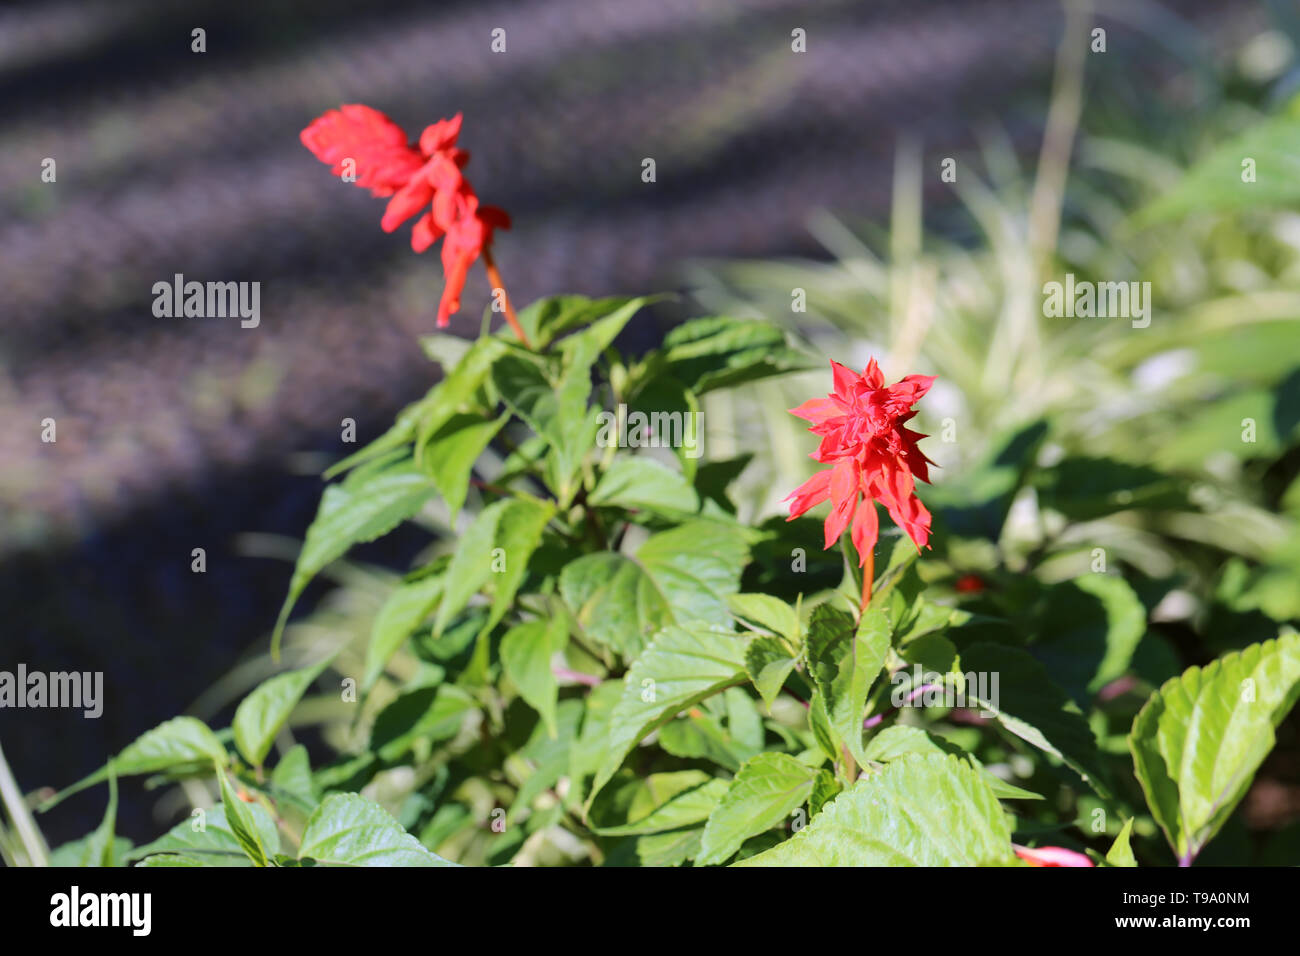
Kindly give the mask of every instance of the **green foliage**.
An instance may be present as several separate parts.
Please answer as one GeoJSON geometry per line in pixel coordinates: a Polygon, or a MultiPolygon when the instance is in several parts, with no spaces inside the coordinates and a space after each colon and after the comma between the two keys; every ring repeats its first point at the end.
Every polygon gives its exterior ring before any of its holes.
{"type": "MultiPolygon", "coordinates": [[[[56,862],[104,866],[781,865],[1017,865],[1014,845],[1060,831],[1105,866],[1171,863],[1154,834],[1163,830],[1178,862],[1191,863],[1239,806],[1300,692],[1300,550],[1292,544],[1299,503],[1300,379],[1278,354],[1300,343],[1291,331],[1217,337],[1212,315],[1117,346],[1092,329],[1069,332],[1056,350],[1093,349],[1114,372],[1073,393],[1052,356],[1031,346],[1044,331],[999,314],[990,336],[957,290],[962,270],[937,288],[951,310],[924,359],[960,392],[967,436],[952,479],[920,494],[935,516],[930,548],[920,555],[904,535],[882,528],[866,605],[858,562],[822,545],[822,521],[747,509],[754,473],[783,475],[812,445],[786,441],[785,408],[827,388],[789,396],[780,376],[822,367],[785,332],[763,319],[711,317],[683,322],[648,354],[624,356],[617,339],[652,299],[557,297],[532,304],[518,316],[534,347],[489,334],[469,343],[441,334],[422,341],[444,377],[384,434],[334,467],[299,556],[271,647],[286,633],[301,666],[248,688],[225,730],[182,716],[144,734],[99,771],[45,803],[108,779],[109,809],[96,831],[53,852],[56,862]],[[435,531],[405,576],[344,569],[352,584],[300,629],[288,619],[309,584],[361,545],[406,522],[435,531]],[[196,814],[138,849],[115,836],[117,776],[185,782],[196,814]],[[710,458],[695,414],[729,406],[737,386],[779,403],[780,417],[732,416],[767,439],[741,454],[710,458]],[[1115,382],[1175,348],[1197,356],[1200,378],[1139,401],[1115,382]],[[315,723],[335,758],[316,766],[292,732],[315,723]],[[342,683],[341,699],[304,697],[330,670],[342,683]],[[1170,626],[1168,606],[1190,591],[1201,603],[1170,626]],[[1183,650],[1201,639],[1209,665],[1184,669],[1183,650]],[[1236,439],[1241,418],[1258,421],[1253,443],[1236,439]],[[1027,399],[1006,410],[1007,380],[1027,399]],[[1202,467],[1227,445],[1232,464],[1202,467]],[[1211,398],[1179,411],[1203,387],[1211,398]]],[[[1225,171],[1213,156],[1141,221],[1153,230],[1225,171]]],[[[1261,157],[1278,144],[1288,128],[1281,119],[1256,135],[1261,157]]],[[[877,297],[897,281],[864,266],[877,297]]],[[[988,197],[970,199],[992,230],[988,197]]]]}
{"type": "Polygon", "coordinates": [[[810,824],[785,843],[740,863],[749,866],[972,866],[1015,865],[1010,835],[999,801],[974,769],[954,756],[915,755],[890,763],[885,769],[858,782],[834,799],[810,824]]]}
{"type": "Polygon", "coordinates": [[[1204,668],[1193,667],[1162,685],[1135,719],[1129,741],[1135,768],[1152,812],[1180,861],[1190,863],[1218,831],[1246,792],[1254,774],[1274,744],[1274,730],[1300,697],[1300,634],[1292,634],[1227,655],[1204,668]]]}

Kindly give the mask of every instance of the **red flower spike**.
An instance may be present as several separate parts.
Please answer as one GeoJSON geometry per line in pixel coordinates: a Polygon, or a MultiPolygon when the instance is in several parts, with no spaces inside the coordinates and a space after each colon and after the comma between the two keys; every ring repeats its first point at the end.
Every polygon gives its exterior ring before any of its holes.
{"type": "Polygon", "coordinates": [[[370,189],[374,196],[391,197],[381,221],[381,228],[388,233],[418,214],[411,236],[412,250],[421,254],[440,238],[444,238],[442,257],[446,280],[437,315],[438,327],[447,326],[450,316],[458,311],[469,268],[482,257],[494,288],[502,291],[507,320],[523,344],[528,344],[489,253],[495,230],[510,228],[510,218],[499,208],[479,205],[478,198],[462,171],[470,155],[455,146],[463,121],[460,113],[424,128],[417,148],[409,145],[402,129],[385,115],[365,105],[349,104],[320,116],[301,133],[301,141],[338,176],[347,172],[346,161],[355,163],[356,184],[370,189]]]}
{"type": "Polygon", "coordinates": [[[825,522],[825,548],[830,548],[851,524],[851,539],[864,569],[863,609],[870,598],[872,555],[878,536],[878,521],[873,502],[879,501],[920,550],[928,545],[931,515],[915,495],[915,479],[929,483],[928,465],[933,464],[921,451],[916,443],[925,436],[903,426],[916,414],[911,407],[930,389],[934,376],[909,375],[894,385],[885,386],[881,371],[873,357],[861,375],[832,360],[834,390],[825,398],[811,399],[790,412],[813,423],[809,431],[823,438],[818,449],[809,457],[833,467],[818,473],[789,495],[791,521],[827,499],[833,507],[825,522]]]}
{"type": "Polygon", "coordinates": [[[1060,847],[1050,847],[1029,848],[1013,844],[1013,849],[1017,857],[1036,867],[1091,867],[1095,865],[1089,857],[1083,854],[1060,847]]]}

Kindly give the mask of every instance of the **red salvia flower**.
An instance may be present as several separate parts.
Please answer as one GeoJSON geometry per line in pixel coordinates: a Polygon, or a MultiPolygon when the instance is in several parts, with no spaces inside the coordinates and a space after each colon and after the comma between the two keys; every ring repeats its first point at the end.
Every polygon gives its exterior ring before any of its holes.
{"type": "Polygon", "coordinates": [[[1052,846],[1035,848],[1029,848],[1013,844],[1014,854],[1031,866],[1040,867],[1091,867],[1095,865],[1088,856],[1065,848],[1052,846]]]}
{"type": "Polygon", "coordinates": [[[820,446],[810,457],[832,467],[816,474],[785,499],[790,501],[790,521],[827,499],[833,507],[825,522],[825,548],[830,548],[851,525],[852,543],[859,553],[859,567],[864,567],[863,608],[869,599],[873,570],[872,553],[878,537],[878,520],[873,501],[879,501],[920,550],[928,545],[931,515],[914,493],[914,478],[927,482],[929,461],[916,444],[924,436],[903,426],[916,414],[911,407],[930,389],[934,376],[910,375],[888,387],[873,357],[861,375],[832,360],[834,389],[825,399],[811,399],[790,412],[813,423],[809,431],[823,437],[820,446]]]}
{"type": "MultiPolygon", "coordinates": [[[[345,161],[352,160],[357,185],[369,189],[376,197],[391,197],[380,225],[387,232],[392,232],[404,222],[426,209],[415,222],[411,237],[412,248],[419,254],[444,237],[442,257],[446,279],[436,324],[443,328],[460,306],[460,299],[470,266],[481,256],[494,288],[502,288],[490,251],[495,229],[509,229],[510,219],[502,209],[482,205],[462,171],[470,155],[456,146],[462,123],[461,113],[428,126],[421,135],[417,146],[409,145],[405,131],[381,112],[360,104],[350,104],[324,114],[302,131],[300,141],[338,176],[348,171],[345,161]]],[[[521,340],[527,342],[507,297],[504,304],[507,319],[521,340]]]]}

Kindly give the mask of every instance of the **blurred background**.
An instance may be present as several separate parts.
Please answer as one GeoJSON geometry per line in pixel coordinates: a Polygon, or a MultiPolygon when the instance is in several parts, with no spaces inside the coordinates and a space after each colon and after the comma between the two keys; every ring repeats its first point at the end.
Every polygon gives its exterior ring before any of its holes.
{"type": "MultiPolygon", "coordinates": [[[[1083,471],[1083,488],[1113,508],[1176,473],[1219,504],[1157,527],[1120,520],[1082,535],[1166,586],[1147,601],[1206,633],[1205,614],[1234,614],[1232,645],[1298,615],[1282,549],[1293,539],[1284,499],[1294,474],[1300,220],[1293,213],[1300,173],[1270,171],[1253,209],[1213,193],[1215,149],[1241,136],[1281,163],[1294,162],[1295,124],[1279,126],[1296,91],[1300,12],[1292,0],[1122,0],[1064,5],[1053,0],[557,0],[454,2],[50,0],[5,5],[0,20],[0,669],[104,671],[105,713],[0,710],[0,743],[24,789],[70,784],[163,718],[228,703],[208,689],[244,655],[264,655],[297,545],[318,504],[321,468],[344,453],[340,421],[353,418],[362,444],[430,386],[432,369],[412,341],[432,328],[442,281],[436,253],[413,255],[406,230],[381,232],[382,202],[333,178],[298,142],[298,132],[323,110],[358,101],[386,112],[410,132],[462,110],[474,186],[515,220],[495,254],[516,303],[563,291],[593,295],[675,289],[685,295],[630,333],[649,344],[685,310],[785,315],[826,354],[864,364],[868,353],[885,355],[888,372],[940,373],[927,432],[957,421],[964,439],[927,451],[953,473],[978,468],[1018,424],[1053,415],[1053,455],[1101,455],[1142,464],[1160,453],[1161,475],[1083,471]],[[1046,326],[1036,278],[1049,266],[1108,279],[1153,281],[1158,311],[1185,319],[1118,336],[1111,325],[1046,326]],[[261,282],[261,325],[243,330],[236,319],[155,318],[152,285],[178,273],[187,279],[261,282]],[[1250,413],[1268,425],[1263,445],[1224,454],[1223,428],[1250,413]],[[1192,579],[1219,596],[1222,608],[1162,606],[1192,579]],[[1225,400],[1203,434],[1184,426],[1206,395],[1225,400]],[[807,313],[790,313],[793,288],[807,291],[807,313]],[[1105,29],[1105,51],[1086,52],[1095,27],[1105,29]],[[955,184],[938,175],[943,159],[957,158],[955,184]],[[191,572],[192,549],[206,549],[206,572],[191,572]],[[642,159],[656,160],[656,182],[642,182],[642,159]],[[45,418],[57,422],[57,442],[40,440],[45,418]],[[56,160],[56,182],[41,181],[44,159],[56,160]],[[491,51],[493,29],[505,29],[505,52],[491,51]],[[205,53],[192,52],[193,29],[204,29],[205,53]],[[793,30],[805,30],[806,52],[792,50],[793,30]]],[[[805,470],[782,388],[805,394],[816,376],[708,408],[710,456],[759,446],[746,509],[760,518],[805,470]]],[[[1300,816],[1300,766],[1284,746],[1252,811],[1268,825],[1300,816]]],[[[84,793],[40,819],[52,846],[90,830],[103,812],[102,794],[84,793]]],[[[167,814],[126,782],[117,830],[138,842],[157,833],[167,814]]],[[[1087,551],[1056,547],[1065,528],[1041,526],[1015,539],[1028,557],[1050,550],[1065,578],[1087,551]]],[[[365,564],[400,569],[425,539],[400,533],[357,553],[365,564]]],[[[476,270],[455,328],[475,335],[488,287],[476,270]]],[[[1081,522],[1109,515],[1070,512],[1073,488],[1039,488],[1081,522]]],[[[328,586],[316,584],[299,607],[305,615],[328,586]]]]}

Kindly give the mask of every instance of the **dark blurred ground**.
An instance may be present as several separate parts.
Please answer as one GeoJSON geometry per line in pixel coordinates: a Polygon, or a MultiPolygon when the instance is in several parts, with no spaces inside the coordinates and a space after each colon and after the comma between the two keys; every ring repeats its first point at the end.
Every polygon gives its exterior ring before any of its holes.
{"type": "MultiPolygon", "coordinates": [[[[1029,148],[1037,141],[1062,14],[1051,0],[804,0],[532,0],[528,2],[85,2],[12,3],[0,11],[0,637],[0,669],[104,670],[107,704],[97,722],[59,711],[0,711],[0,738],[23,786],[69,784],[141,732],[184,708],[272,624],[288,580],[289,565],[235,553],[233,536],[248,531],[301,536],[314,511],[321,484],[289,467],[296,452],[340,453],[339,420],[354,417],[364,442],[430,384],[430,368],[411,341],[432,326],[441,279],[436,253],[414,256],[406,229],[389,236],[378,229],[383,203],[337,181],[298,144],[297,131],[326,108],[361,101],[387,112],[411,132],[461,109],[472,180],[485,200],[509,209],[516,227],[497,241],[497,259],[516,302],[555,292],[603,294],[667,288],[685,257],[816,253],[803,224],[819,206],[849,218],[886,211],[896,140],[906,133],[955,152],[988,120],[1029,148]],[[261,282],[261,326],[242,330],[235,319],[155,319],[151,286],[180,272],[188,279],[261,282]],[[207,549],[207,573],[190,573],[192,548],[207,549]],[[40,182],[42,158],[57,160],[57,184],[40,182]],[[42,444],[40,422],[57,419],[58,442],[42,444]],[[192,28],[205,28],[207,53],[190,52],[192,28]],[[657,183],[641,182],[642,158],[656,159],[657,183]],[[807,30],[807,53],[790,51],[793,28],[807,30]],[[494,27],[506,29],[507,52],[489,51],[494,27]]],[[[1110,69],[1127,72],[1136,91],[1169,55],[1152,36],[1108,19],[1110,69]]],[[[1226,0],[1165,5],[1211,40],[1244,27],[1256,6],[1226,0]]],[[[54,844],[87,831],[102,812],[103,793],[90,792],[42,820],[54,844]]],[[[158,829],[128,789],[119,831],[140,840],[158,829]]],[[[480,269],[471,280],[459,326],[474,332],[487,297],[480,269]]],[[[1146,17],[1162,8],[1119,2],[1112,9],[1146,17]]],[[[372,557],[401,560],[401,538],[372,557]]]]}

